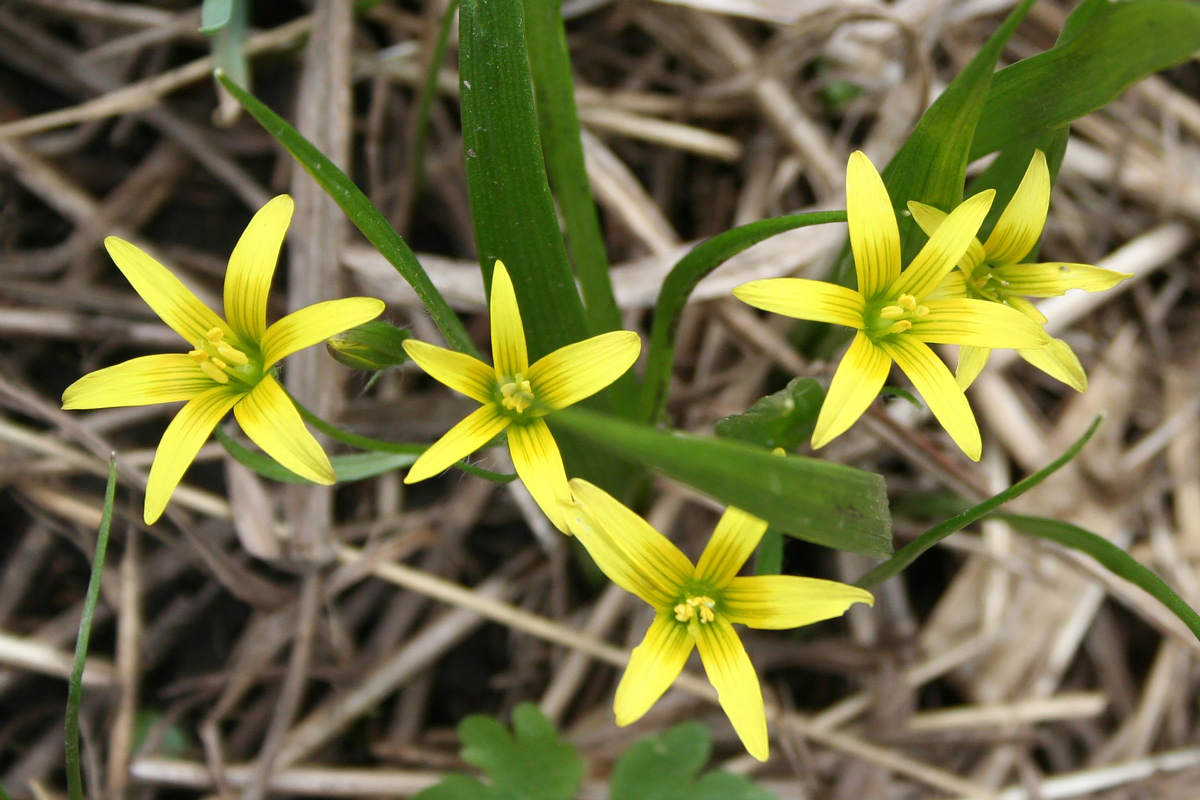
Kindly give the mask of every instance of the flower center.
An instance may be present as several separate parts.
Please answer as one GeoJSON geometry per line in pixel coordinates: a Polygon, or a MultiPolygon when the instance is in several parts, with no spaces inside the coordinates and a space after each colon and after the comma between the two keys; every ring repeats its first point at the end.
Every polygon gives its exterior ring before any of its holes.
{"type": "Polygon", "coordinates": [[[245,353],[231,345],[224,337],[224,332],[219,328],[215,327],[210,329],[188,354],[198,365],[200,369],[206,376],[223,385],[228,384],[232,378],[244,383],[254,383],[261,376],[261,372],[250,365],[250,359],[245,353]]]}
{"type": "Polygon", "coordinates": [[[995,275],[993,266],[985,261],[974,268],[966,283],[969,294],[979,299],[1003,302],[1009,294],[1009,283],[995,275]]]}
{"type": "Polygon", "coordinates": [[[502,405],[507,409],[522,414],[534,403],[534,396],[530,381],[521,374],[517,372],[509,382],[503,383],[500,388],[502,405]]]}
{"type": "Polygon", "coordinates": [[[866,332],[873,338],[905,332],[912,328],[913,321],[927,315],[930,310],[925,306],[919,304],[914,296],[909,294],[901,294],[898,298],[891,300],[883,300],[873,308],[868,310],[866,332]]]}
{"type": "Polygon", "coordinates": [[[715,621],[715,610],[716,602],[708,596],[698,596],[688,595],[685,602],[677,604],[673,609],[676,620],[686,623],[696,620],[701,624],[707,624],[715,621]]]}

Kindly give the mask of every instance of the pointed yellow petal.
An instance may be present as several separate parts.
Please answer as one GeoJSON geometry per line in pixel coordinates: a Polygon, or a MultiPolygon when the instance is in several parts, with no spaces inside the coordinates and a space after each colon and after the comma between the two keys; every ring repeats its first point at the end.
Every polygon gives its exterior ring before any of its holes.
{"type": "Polygon", "coordinates": [[[136,358],[85,375],[68,387],[63,393],[63,408],[67,410],[149,405],[190,399],[217,385],[212,379],[203,374],[194,360],[185,354],[163,354],[136,358]]]}
{"type": "Polygon", "coordinates": [[[965,298],[969,296],[966,284],[966,274],[960,269],[954,269],[944,277],[941,282],[930,294],[926,296],[926,300],[942,298],[965,298]]]}
{"type": "Polygon", "coordinates": [[[642,717],[671,685],[681,672],[695,644],[686,625],[675,620],[671,613],[664,612],[657,614],[642,642],[632,650],[629,662],[617,688],[614,704],[615,719],[619,726],[629,725],[642,717]]]}
{"type": "Polygon", "coordinates": [[[205,305],[170,272],[150,256],[129,242],[110,236],[105,239],[105,246],[113,260],[135,290],[167,325],[192,345],[204,338],[206,333],[216,327],[232,336],[233,332],[220,317],[205,305]]]}
{"type": "Polygon", "coordinates": [[[453,427],[418,458],[410,468],[403,482],[410,484],[419,482],[442,472],[452,465],[486,444],[509,424],[510,418],[502,412],[496,404],[488,403],[473,412],[453,427]]]}
{"type": "Polygon", "coordinates": [[[897,335],[881,341],[880,345],[896,362],[913,383],[931,411],[959,447],[973,460],[978,461],[981,455],[982,445],[978,427],[965,395],[956,383],[945,364],[941,362],[929,347],[911,336],[897,335]]]}
{"type": "Polygon", "coordinates": [[[734,577],[757,547],[767,527],[767,522],[730,505],[721,517],[697,564],[696,573],[697,578],[710,581],[717,587],[723,586],[734,577]]]}
{"type": "Polygon", "coordinates": [[[494,400],[497,390],[496,376],[492,367],[471,356],[412,339],[403,341],[404,352],[428,374],[450,388],[484,404],[490,403],[494,400]]]}
{"type": "Polygon", "coordinates": [[[1051,339],[1050,344],[1042,348],[1034,349],[1017,349],[1018,355],[1031,364],[1044,372],[1080,392],[1085,391],[1088,384],[1087,376],[1079,360],[1067,343],[1058,339],[1051,339]]]}
{"type": "Polygon", "coordinates": [[[234,408],[234,414],[242,430],[272,458],[296,474],[315,483],[329,485],[336,483],[336,477],[326,454],[306,427],[293,403],[274,377],[267,375],[234,408]]]}
{"type": "Polygon", "coordinates": [[[162,514],[173,492],[199,450],[220,420],[244,395],[226,386],[216,386],[194,397],[181,409],[168,426],[158,446],[148,478],[144,516],[146,524],[153,524],[162,514]]]}
{"type": "Polygon", "coordinates": [[[1003,304],[990,301],[960,298],[925,299],[923,305],[930,310],[928,314],[913,321],[911,329],[904,335],[927,343],[945,343],[994,348],[1034,348],[1044,346],[1049,340],[1043,329],[1023,314],[1003,304]]]}
{"type": "Polygon", "coordinates": [[[637,359],[641,349],[641,341],[636,333],[629,331],[612,331],[563,347],[541,358],[530,367],[528,376],[536,399],[551,410],[564,408],[605,388],[628,370],[637,359]]]}
{"type": "Polygon", "coordinates": [[[677,547],[640,517],[603,490],[582,479],[572,479],[569,485],[576,502],[563,507],[569,529],[587,549],[602,571],[615,583],[661,611],[670,611],[678,600],[683,584],[694,576],[694,568],[690,561],[677,547]]]}
{"type": "Polygon", "coordinates": [[[710,681],[717,690],[719,702],[750,755],[760,761],[766,761],[769,754],[769,741],[763,700],[759,680],[740,640],[728,621],[719,615],[713,622],[696,626],[698,633],[696,640],[703,665],[710,681]]]}
{"type": "Polygon", "coordinates": [[[230,326],[246,342],[261,340],[266,329],[266,316],[269,291],[278,258],[293,212],[294,205],[291,196],[281,195],[272,199],[257,212],[247,226],[230,256],[224,286],[224,307],[230,326]]]}
{"type": "Polygon", "coordinates": [[[511,424],[508,428],[508,441],[510,453],[516,472],[534,499],[553,524],[561,531],[567,532],[566,521],[558,506],[562,502],[570,502],[571,496],[561,455],[554,439],[544,420],[537,419],[523,424],[511,424]]]}
{"type": "Polygon", "coordinates": [[[790,629],[841,616],[854,602],[873,605],[874,599],[869,591],[836,581],[782,575],[762,576],[735,577],[724,591],[726,616],[729,621],[761,629],[790,629]]]}
{"type": "Polygon", "coordinates": [[[865,299],[862,294],[838,285],[822,281],[791,278],[780,278],[753,281],[734,288],[733,293],[737,298],[754,307],[796,318],[841,325],[857,329],[864,328],[865,299]]]}
{"type": "Polygon", "coordinates": [[[528,358],[525,335],[513,284],[503,263],[497,259],[493,272],[489,307],[494,368],[498,376],[511,378],[517,374],[528,375],[528,358]]]}
{"type": "Polygon", "coordinates": [[[989,359],[991,348],[980,347],[962,346],[959,351],[959,356],[955,374],[957,385],[965,392],[979,375],[989,359]]]}
{"type": "Polygon", "coordinates": [[[1035,297],[1050,297],[1062,295],[1071,289],[1080,289],[1090,292],[1106,290],[1133,276],[1128,274],[1084,264],[1057,262],[1019,264],[995,268],[994,275],[1006,284],[1006,289],[1013,294],[1035,297]]]}
{"type": "Polygon", "coordinates": [[[1031,251],[1040,237],[1046,221],[1051,191],[1050,177],[1046,160],[1042,151],[1037,149],[1022,180],[1009,203],[999,218],[985,245],[988,259],[994,264],[1014,264],[1031,251]]]}
{"type": "Polygon", "coordinates": [[[265,367],[269,367],[285,357],[300,350],[323,341],[336,334],[374,319],[384,310],[385,305],[382,300],[366,297],[354,297],[321,302],[296,311],[279,320],[267,329],[262,340],[262,349],[265,367]]]}
{"type": "Polygon", "coordinates": [[[888,374],[891,362],[888,356],[874,344],[865,333],[859,331],[838,367],[821,408],[812,437],[812,447],[820,448],[849,428],[865,411],[878,394],[888,374]]]}
{"type": "Polygon", "coordinates": [[[850,155],[846,176],[847,210],[849,237],[855,263],[859,293],[871,300],[883,291],[900,274],[901,262],[900,238],[894,208],[882,179],[867,157],[859,150],[850,155]]]}
{"type": "Polygon", "coordinates": [[[1016,295],[1010,295],[1005,298],[1004,303],[1029,319],[1039,326],[1045,326],[1047,319],[1044,314],[1031,302],[1023,297],[1016,295]]]}
{"type": "Polygon", "coordinates": [[[948,215],[943,211],[933,206],[913,200],[908,200],[907,205],[914,221],[927,237],[931,237],[948,215]]]}
{"type": "Polygon", "coordinates": [[[953,210],[909,265],[887,290],[888,297],[897,297],[901,294],[909,294],[920,300],[933,291],[965,255],[991,205],[995,192],[989,189],[970,198],[953,210]]]}

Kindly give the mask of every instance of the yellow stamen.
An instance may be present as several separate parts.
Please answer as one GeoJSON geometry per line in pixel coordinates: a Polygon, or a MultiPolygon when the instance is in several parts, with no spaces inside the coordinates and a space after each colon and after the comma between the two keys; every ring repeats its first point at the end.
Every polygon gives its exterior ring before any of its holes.
{"type": "Polygon", "coordinates": [[[226,369],[229,366],[226,362],[219,358],[212,358],[211,363],[219,369],[222,370],[226,369]]]}
{"type": "Polygon", "coordinates": [[[906,332],[912,328],[912,323],[907,320],[899,320],[891,326],[890,332],[897,333],[906,332]]]}
{"type": "Polygon", "coordinates": [[[245,365],[249,363],[249,359],[245,354],[233,347],[226,344],[221,344],[217,346],[217,353],[226,361],[238,365],[245,365]]]}
{"type": "Polygon", "coordinates": [[[695,608],[688,604],[682,603],[675,606],[673,610],[677,621],[684,622],[690,621],[695,615],[695,608]]]}
{"type": "Polygon", "coordinates": [[[914,311],[917,307],[917,305],[915,297],[909,294],[901,294],[897,300],[898,304],[903,308],[909,311],[914,311]]]}
{"type": "Polygon", "coordinates": [[[219,343],[224,337],[223,331],[218,327],[212,327],[205,335],[205,337],[210,343],[215,344],[219,343]]]}
{"type": "Polygon", "coordinates": [[[879,315],[881,319],[898,319],[905,315],[905,309],[897,305],[885,306],[880,312],[879,315]]]}
{"type": "Polygon", "coordinates": [[[516,374],[512,381],[501,386],[502,404],[507,409],[522,413],[531,405],[534,399],[530,382],[520,374],[516,374]]]}
{"type": "Polygon", "coordinates": [[[918,318],[926,316],[929,312],[928,308],[922,305],[918,305],[915,310],[915,314],[918,318]]]}
{"type": "Polygon", "coordinates": [[[209,356],[207,352],[199,349],[194,349],[189,351],[188,355],[199,364],[208,360],[209,356]]]}
{"type": "Polygon", "coordinates": [[[199,364],[201,370],[209,377],[215,381],[223,385],[229,383],[230,378],[210,361],[204,361],[199,364]]]}
{"type": "Polygon", "coordinates": [[[697,617],[701,624],[707,624],[715,621],[715,601],[707,596],[689,596],[684,603],[677,604],[673,609],[676,619],[681,622],[688,622],[697,617]]]}

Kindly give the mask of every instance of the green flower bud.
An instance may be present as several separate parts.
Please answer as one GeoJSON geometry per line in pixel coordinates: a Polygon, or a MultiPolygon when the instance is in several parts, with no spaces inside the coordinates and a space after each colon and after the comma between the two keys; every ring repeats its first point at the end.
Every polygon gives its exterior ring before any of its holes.
{"type": "Polygon", "coordinates": [[[375,320],[335,335],[326,341],[326,347],[331,356],[341,364],[354,369],[376,371],[403,364],[408,358],[401,344],[412,335],[407,329],[399,328],[381,320],[375,320]]]}

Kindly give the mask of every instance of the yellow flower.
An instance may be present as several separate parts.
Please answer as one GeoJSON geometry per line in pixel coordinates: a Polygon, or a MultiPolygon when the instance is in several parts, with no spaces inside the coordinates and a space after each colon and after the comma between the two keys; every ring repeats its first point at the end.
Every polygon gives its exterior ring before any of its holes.
{"type": "Polygon", "coordinates": [[[756,280],[736,288],[733,294],[754,307],[794,317],[849,326],[858,332],[836,371],[812,436],[812,447],[821,447],[849,428],[864,412],[882,388],[894,360],[916,386],[932,412],[962,450],[975,461],[982,455],[979,429],[963,391],[928,343],[947,343],[980,347],[1037,348],[1050,341],[1040,326],[1008,306],[974,299],[929,297],[962,257],[990,208],[994,193],[992,189],[971,197],[951,213],[905,270],[901,271],[901,245],[895,213],[881,177],[864,154],[856,151],[849,159],[846,182],[849,237],[858,280],[858,291],[823,281],[789,278],[756,280]]]}
{"type": "Polygon", "coordinates": [[[723,708],[748,752],[762,762],[768,758],[768,738],[764,704],[758,677],[732,624],[764,629],[789,629],[840,616],[856,601],[873,605],[873,596],[866,590],[832,581],[783,575],[740,577],[736,573],[757,547],[768,523],[731,506],[725,511],[696,566],[664,536],[603,490],[579,478],[569,482],[575,501],[563,506],[570,529],[612,581],[651,605],[657,614],[641,644],[634,649],[616,692],[614,711],[618,725],[627,725],[641,718],[678,677],[694,647],[698,647],[703,666],[723,708]]]}
{"type": "Polygon", "coordinates": [[[385,306],[379,299],[360,297],[324,302],[293,312],[267,328],[266,314],[269,289],[277,258],[293,212],[293,199],[283,194],[269,201],[251,220],[230,257],[224,288],[224,304],[228,322],[215,314],[162,265],[127,241],[111,236],[104,241],[109,254],[137,292],[168,326],[193,347],[190,352],[139,357],[83,376],[63,393],[63,409],[88,409],[188,401],[169,424],[158,447],[148,479],[144,517],[148,524],[159,519],[180,479],[215,426],[231,408],[244,432],[276,461],[304,478],[326,485],[336,482],[330,461],[273,375],[273,366],[284,357],[377,316],[385,306]]]}
{"type": "Polygon", "coordinates": [[[404,481],[411,484],[438,474],[507,429],[508,446],[517,473],[546,515],[560,530],[567,531],[558,503],[570,499],[562,457],[543,417],[591,395],[612,383],[636,361],[641,345],[636,332],[613,331],[560,348],[529,365],[524,332],[513,285],[502,261],[495,261],[490,300],[493,367],[474,357],[411,339],[402,343],[409,357],[436,380],[483,404],[439,439],[414,463],[404,481]]]}
{"type": "MultiPolygon", "coordinates": [[[[1046,324],[1046,317],[1025,297],[1049,297],[1063,295],[1068,289],[1082,289],[1090,292],[1108,289],[1131,275],[1084,264],[1057,262],[1024,264],[1023,259],[1034,249],[1045,225],[1051,193],[1050,176],[1044,153],[1037,149],[1020,184],[985,243],[972,239],[956,270],[948,274],[936,291],[935,296],[974,298],[1009,305],[1040,325],[1046,324]]],[[[1022,358],[1048,374],[1080,391],[1086,389],[1087,377],[1078,359],[1064,340],[1052,339],[1045,348],[1016,350],[1022,358]]],[[[956,374],[959,387],[968,388],[986,364],[991,350],[987,347],[961,346],[956,374]]],[[[910,200],[908,205],[914,219],[926,234],[932,236],[946,218],[946,214],[937,208],[910,200]]]]}

